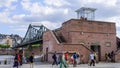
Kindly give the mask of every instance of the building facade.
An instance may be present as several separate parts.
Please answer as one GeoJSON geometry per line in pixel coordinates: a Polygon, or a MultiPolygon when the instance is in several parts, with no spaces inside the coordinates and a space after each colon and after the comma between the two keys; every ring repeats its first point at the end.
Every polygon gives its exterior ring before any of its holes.
{"type": "Polygon", "coordinates": [[[63,23],[61,28],[53,30],[53,31],[50,30],[44,33],[43,36],[43,48],[44,60],[47,61],[52,61],[52,53],[56,51],[57,53],[58,54],[63,52],[67,52],[67,51],[71,54],[75,52],[81,54],[79,55],[83,55],[85,59],[83,60],[86,62],[88,62],[89,58],[88,58],[91,51],[95,52],[96,53],[98,57],[96,58],[100,61],[106,60],[105,59],[105,53],[109,53],[113,51],[115,52],[117,50],[116,39],[116,27],[114,22],[110,22],[98,21],[89,20],[82,18],[80,19],[71,19],[63,23]]]}
{"type": "Polygon", "coordinates": [[[10,35],[0,34],[0,44],[3,44],[10,45],[11,48],[12,46],[13,45],[15,41],[20,42],[22,38],[18,35],[14,35],[12,34],[10,35]]]}
{"type": "Polygon", "coordinates": [[[6,36],[6,38],[4,40],[4,44],[10,45],[10,47],[12,47],[12,43],[13,45],[12,40],[10,37],[11,36],[6,36]]]}

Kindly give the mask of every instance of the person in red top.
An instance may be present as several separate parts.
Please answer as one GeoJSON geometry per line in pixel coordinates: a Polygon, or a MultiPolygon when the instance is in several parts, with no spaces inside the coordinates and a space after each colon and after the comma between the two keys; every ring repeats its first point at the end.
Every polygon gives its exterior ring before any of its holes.
{"type": "Polygon", "coordinates": [[[69,63],[69,52],[66,52],[65,55],[66,64],[68,65],[69,63]]]}
{"type": "Polygon", "coordinates": [[[18,54],[18,58],[19,66],[22,66],[22,58],[23,54],[22,56],[23,52],[21,49],[18,54]]]}
{"type": "Polygon", "coordinates": [[[18,53],[18,63],[20,66],[20,60],[21,62],[20,56],[18,53]]]}

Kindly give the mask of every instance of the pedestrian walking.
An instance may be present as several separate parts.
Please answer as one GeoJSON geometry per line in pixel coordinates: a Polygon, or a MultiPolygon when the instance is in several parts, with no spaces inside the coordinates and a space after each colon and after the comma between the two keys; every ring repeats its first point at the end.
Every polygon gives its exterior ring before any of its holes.
{"type": "Polygon", "coordinates": [[[89,54],[90,62],[90,67],[91,65],[95,66],[95,56],[93,52],[91,52],[90,56],[89,54]]]}
{"type": "Polygon", "coordinates": [[[108,60],[108,55],[109,54],[105,53],[105,62],[109,61],[108,60]]]}
{"type": "Polygon", "coordinates": [[[76,57],[77,64],[80,64],[80,55],[81,54],[77,53],[77,59],[76,57]]]}
{"type": "Polygon", "coordinates": [[[18,62],[18,54],[16,54],[14,59],[13,68],[15,67],[18,68],[19,63],[18,62]]]}
{"type": "Polygon", "coordinates": [[[65,55],[65,60],[68,67],[69,65],[69,52],[66,52],[65,55]]]}
{"type": "Polygon", "coordinates": [[[63,52],[60,56],[60,68],[62,68],[62,65],[64,65],[64,68],[68,68],[67,67],[65,59],[65,56],[63,52]]]}
{"type": "Polygon", "coordinates": [[[79,56],[82,58],[80,60],[82,61],[79,63],[83,64],[86,63],[84,61],[84,55],[79,56]]]}
{"type": "Polygon", "coordinates": [[[19,53],[17,57],[18,57],[18,66],[21,68],[21,58],[19,53]]]}
{"type": "Polygon", "coordinates": [[[77,63],[77,59],[76,61],[77,57],[76,51],[73,55],[73,67],[76,67],[77,63]]]}
{"type": "Polygon", "coordinates": [[[108,53],[108,61],[111,62],[111,55],[112,54],[108,53]]]}
{"type": "Polygon", "coordinates": [[[58,65],[57,61],[56,50],[52,57],[53,61],[52,66],[55,64],[58,65]]]}
{"type": "Polygon", "coordinates": [[[29,58],[30,64],[30,68],[33,68],[34,58],[34,53],[32,53],[32,54],[29,58]]]}
{"type": "Polygon", "coordinates": [[[115,55],[113,50],[111,53],[111,62],[115,62],[115,56],[113,55],[115,55]]]}
{"type": "Polygon", "coordinates": [[[96,63],[100,62],[98,60],[98,53],[96,52],[94,52],[94,59],[95,63],[96,63]]]}
{"type": "Polygon", "coordinates": [[[23,50],[20,50],[18,56],[19,65],[22,66],[22,61],[23,63],[22,59],[23,61],[23,50]]]}
{"type": "Polygon", "coordinates": [[[70,61],[73,65],[74,61],[73,54],[70,58],[70,61]]]}

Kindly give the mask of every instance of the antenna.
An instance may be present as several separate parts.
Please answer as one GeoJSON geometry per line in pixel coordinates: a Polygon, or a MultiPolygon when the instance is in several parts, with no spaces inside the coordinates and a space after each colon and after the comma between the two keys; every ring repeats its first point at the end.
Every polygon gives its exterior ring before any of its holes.
{"type": "Polygon", "coordinates": [[[77,11],[77,18],[80,19],[81,17],[88,20],[94,20],[95,18],[95,13],[94,13],[96,9],[94,8],[82,7],[81,8],[75,11],[76,13],[77,11]]]}

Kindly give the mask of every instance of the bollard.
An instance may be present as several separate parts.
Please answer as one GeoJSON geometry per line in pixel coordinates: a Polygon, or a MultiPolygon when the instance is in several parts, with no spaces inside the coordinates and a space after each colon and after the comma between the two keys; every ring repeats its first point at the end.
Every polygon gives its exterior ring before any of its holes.
{"type": "Polygon", "coordinates": [[[7,64],[7,60],[5,60],[4,62],[5,66],[7,64]]]}

